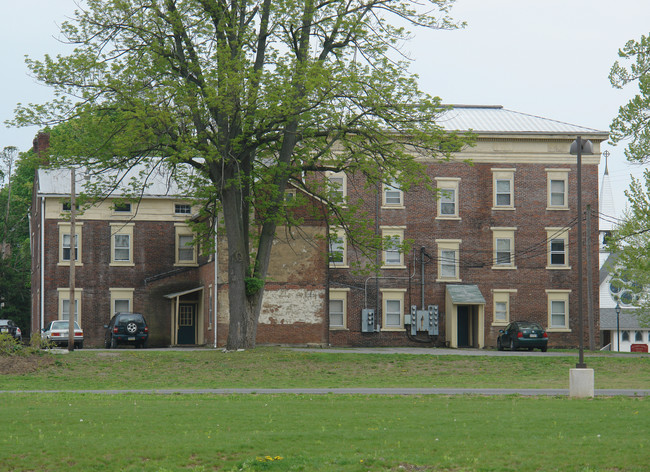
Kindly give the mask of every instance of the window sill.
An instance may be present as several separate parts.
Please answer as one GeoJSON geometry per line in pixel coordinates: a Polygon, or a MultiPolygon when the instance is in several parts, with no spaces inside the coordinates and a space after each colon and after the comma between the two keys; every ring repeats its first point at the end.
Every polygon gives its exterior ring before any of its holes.
{"type": "Polygon", "coordinates": [[[349,329],[345,327],[330,326],[329,329],[331,331],[349,331],[349,329]]]}
{"type": "Polygon", "coordinates": [[[568,328],[547,328],[546,330],[547,332],[564,333],[568,333],[572,332],[572,330],[568,328]]]}
{"type": "Polygon", "coordinates": [[[437,278],[436,281],[436,283],[445,283],[452,282],[456,283],[458,282],[462,282],[462,279],[458,278],[437,278]]]}
{"type": "Polygon", "coordinates": [[[134,267],[135,265],[134,263],[130,262],[112,262],[108,265],[111,267],[134,267]]]}
{"type": "Polygon", "coordinates": [[[509,266],[493,265],[492,268],[494,270],[516,270],[517,268],[517,266],[509,266]]]}
{"type": "Polygon", "coordinates": [[[546,210],[549,211],[567,211],[570,209],[567,207],[547,207],[546,210]]]}
{"type": "Polygon", "coordinates": [[[349,267],[349,265],[334,265],[330,264],[329,267],[331,269],[348,269],[349,267]]]}
{"type": "Polygon", "coordinates": [[[494,322],[490,325],[492,326],[499,327],[504,327],[508,325],[510,323],[507,321],[503,322],[494,322]]]}
{"type": "Polygon", "coordinates": [[[546,269],[549,270],[571,270],[571,266],[547,266],[546,269]]]}
{"type": "Polygon", "coordinates": [[[382,265],[381,269],[406,269],[407,267],[408,266],[402,265],[382,265]]]}
{"type": "Polygon", "coordinates": [[[515,211],[515,207],[503,207],[493,206],[492,209],[492,211],[515,211]]]}
{"type": "Polygon", "coordinates": [[[381,206],[381,209],[405,209],[405,206],[403,205],[387,205],[385,204],[381,206]]]}
{"type": "Polygon", "coordinates": [[[461,221],[461,218],[458,216],[438,216],[434,219],[436,220],[440,220],[457,221],[461,221]]]}
{"type": "Polygon", "coordinates": [[[198,267],[198,263],[194,262],[186,262],[188,263],[182,262],[177,262],[173,265],[176,267],[198,267]]]}
{"type": "MultiPolygon", "coordinates": [[[[69,267],[70,265],[70,261],[61,261],[56,265],[64,267],[69,267]]],[[[82,267],[83,265],[83,263],[79,262],[75,262],[75,267],[82,267]]]]}
{"type": "Polygon", "coordinates": [[[401,327],[381,327],[381,331],[384,332],[400,332],[405,331],[405,328],[401,327]]]}

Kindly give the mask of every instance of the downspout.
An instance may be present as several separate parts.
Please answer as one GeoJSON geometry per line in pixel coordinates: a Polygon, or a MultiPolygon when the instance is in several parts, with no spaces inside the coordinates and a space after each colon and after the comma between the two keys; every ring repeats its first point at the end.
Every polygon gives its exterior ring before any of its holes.
{"type": "Polygon", "coordinates": [[[44,197],[40,197],[41,203],[41,219],[40,226],[41,224],[40,239],[40,311],[39,315],[40,319],[40,325],[41,331],[44,327],[44,311],[45,299],[44,284],[45,274],[44,276],[45,268],[45,252],[44,248],[45,232],[45,207],[46,205],[44,197]]]}
{"type": "Polygon", "coordinates": [[[425,311],[425,292],[424,294],[425,286],[425,273],[424,264],[425,266],[424,257],[426,253],[423,245],[420,250],[420,254],[421,276],[421,309],[425,311]]]}

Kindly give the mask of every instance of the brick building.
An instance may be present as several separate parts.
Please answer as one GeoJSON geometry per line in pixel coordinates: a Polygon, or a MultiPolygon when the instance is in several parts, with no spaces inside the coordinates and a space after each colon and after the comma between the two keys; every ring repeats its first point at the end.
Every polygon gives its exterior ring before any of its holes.
{"type": "MultiPolygon", "coordinates": [[[[598,209],[598,168],[601,142],[608,138],[608,133],[494,107],[455,107],[439,122],[448,130],[474,130],[477,145],[457,153],[450,162],[437,162],[425,156],[421,157],[428,175],[440,192],[438,199],[432,190],[421,187],[404,192],[386,185],[376,193],[375,200],[366,198],[365,210],[383,236],[411,241],[411,252],[404,254],[392,249],[376,255],[383,268],[377,277],[357,277],[350,269],[351,263],[364,259],[358,250],[347,246],[343,234],[331,245],[329,287],[330,309],[330,343],[337,345],[413,345],[420,344],[482,347],[495,346],[499,330],[514,320],[536,320],[549,331],[550,346],[574,346],[578,345],[577,249],[577,176],[576,156],[569,154],[571,144],[578,135],[593,142],[594,154],[582,158],[582,208],[598,209]],[[428,325],[429,306],[438,312],[438,335],[431,335],[437,327],[428,325]]],[[[589,293],[598,314],[598,224],[592,224],[586,239],[586,250],[593,256],[585,259],[584,317],[587,311],[589,293]]],[[[362,178],[355,175],[333,175],[352,202],[361,197],[357,190],[363,188],[362,178]]]]}
{"type": "MultiPolygon", "coordinates": [[[[387,250],[374,256],[383,265],[379,275],[354,275],[353,262],[364,260],[359,249],[347,244],[343,233],[330,240],[328,261],[324,222],[308,217],[299,234],[280,228],[274,246],[258,331],[257,343],[388,346],[433,345],[495,347],[497,334],[510,320],[538,320],[549,332],[551,346],[577,346],[577,188],[576,158],[568,150],[578,135],[593,142],[594,154],[582,158],[582,198],[584,207],[598,208],[598,168],[601,142],[609,136],[604,132],[494,107],[456,107],[448,112],[439,123],[449,130],[474,130],[477,144],[458,153],[447,163],[419,156],[438,192],[422,186],[403,191],[388,185],[364,196],[365,210],[380,235],[410,242],[411,251],[387,250]],[[429,312],[439,314],[437,329],[427,323],[429,312]]],[[[219,241],[216,261],[195,246],[186,246],[192,236],[186,221],[192,212],[180,189],[168,187],[170,180],[163,175],[128,212],[116,195],[79,216],[77,286],[79,291],[77,311],[89,345],[102,345],[103,325],[116,310],[142,311],[150,322],[151,346],[184,345],[225,345],[228,322],[227,281],[225,241],[219,241]]],[[[33,280],[32,330],[41,328],[48,320],[67,317],[70,312],[67,288],[71,250],[64,203],[70,192],[69,172],[40,169],[36,178],[32,214],[33,280]]],[[[594,223],[586,234],[586,249],[593,257],[585,258],[585,315],[589,295],[598,314],[598,226],[594,223]]],[[[363,178],[357,175],[331,174],[351,201],[362,196],[363,178]]],[[[44,135],[38,135],[34,149],[46,145],[44,135]]]]}
{"type": "MultiPolygon", "coordinates": [[[[105,326],[115,312],[136,311],[145,314],[149,327],[149,346],[192,345],[225,345],[228,326],[228,295],[225,241],[219,240],[217,264],[213,255],[204,255],[196,244],[188,220],[195,213],[190,202],[181,196],[187,194],[170,175],[158,170],[149,175],[150,185],[136,203],[124,200],[119,188],[106,199],[88,208],[81,208],[75,223],[76,244],[70,245],[70,214],[71,174],[69,169],[50,169],[43,167],[35,177],[31,217],[32,265],[32,332],[37,332],[51,320],[68,318],[70,311],[70,261],[75,253],[75,317],[83,329],[86,346],[103,346],[105,326]]],[[[326,256],[325,227],[319,220],[307,219],[300,233],[281,228],[274,244],[274,250],[258,332],[258,343],[327,343],[326,304],[326,256]]],[[[76,193],[81,191],[86,181],[93,179],[82,169],[75,171],[76,193]]],[[[47,134],[39,134],[33,148],[38,152],[48,145],[47,134]]],[[[142,169],[135,169],[124,179],[125,183],[142,169]]]]}

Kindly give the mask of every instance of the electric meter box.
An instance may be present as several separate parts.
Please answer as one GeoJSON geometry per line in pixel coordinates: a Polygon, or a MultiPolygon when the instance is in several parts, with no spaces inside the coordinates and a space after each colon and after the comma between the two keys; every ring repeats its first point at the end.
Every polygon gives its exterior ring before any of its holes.
{"type": "Polygon", "coordinates": [[[415,336],[419,332],[428,332],[429,335],[435,336],[439,335],[439,310],[437,305],[429,305],[427,310],[418,310],[416,306],[411,306],[410,325],[411,335],[415,336]]]}
{"type": "Polygon", "coordinates": [[[361,332],[365,332],[370,333],[377,331],[375,324],[375,309],[363,309],[361,319],[361,332]]]}

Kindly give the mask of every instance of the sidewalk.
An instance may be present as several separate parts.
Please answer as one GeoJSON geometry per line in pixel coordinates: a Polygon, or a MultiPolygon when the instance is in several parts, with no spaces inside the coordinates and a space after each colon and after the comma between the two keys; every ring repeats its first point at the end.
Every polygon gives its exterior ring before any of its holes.
{"type": "MultiPolygon", "coordinates": [[[[106,390],[35,390],[13,391],[0,391],[0,394],[8,394],[47,393],[51,394],[62,393],[118,395],[123,394],[155,394],[166,395],[179,394],[202,395],[206,394],[217,395],[247,394],[254,395],[274,395],[283,394],[306,395],[401,395],[481,395],[485,396],[506,395],[537,396],[569,396],[569,389],[518,389],[484,388],[289,388],[285,389],[261,388],[224,388],[220,389],[143,389],[121,390],[110,389],[106,390]]],[[[641,397],[650,396],[650,390],[638,389],[595,389],[595,396],[600,397],[618,396],[641,397]]]]}

